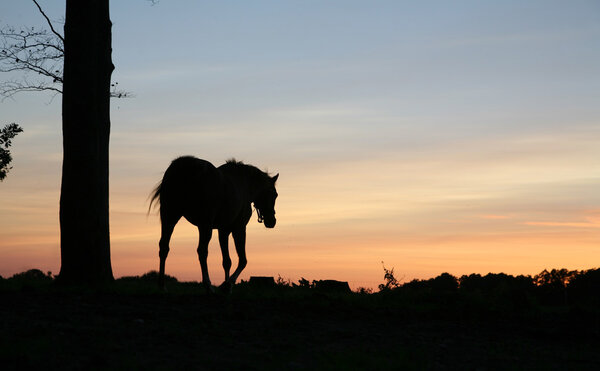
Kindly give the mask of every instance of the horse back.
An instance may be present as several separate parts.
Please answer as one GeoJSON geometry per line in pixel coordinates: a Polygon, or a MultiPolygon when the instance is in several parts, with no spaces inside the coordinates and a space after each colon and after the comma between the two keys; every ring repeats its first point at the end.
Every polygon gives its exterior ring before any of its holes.
{"type": "Polygon", "coordinates": [[[194,224],[199,225],[214,222],[223,199],[223,177],[214,165],[207,161],[190,156],[184,156],[174,160],[165,172],[160,188],[161,217],[164,213],[184,217],[194,224]]]}

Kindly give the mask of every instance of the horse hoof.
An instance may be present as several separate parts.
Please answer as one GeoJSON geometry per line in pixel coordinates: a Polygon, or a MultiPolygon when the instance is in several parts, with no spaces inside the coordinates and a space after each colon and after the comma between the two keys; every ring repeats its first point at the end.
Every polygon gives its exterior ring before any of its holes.
{"type": "Polygon", "coordinates": [[[231,294],[232,290],[232,286],[234,286],[229,282],[227,281],[222,283],[219,287],[219,291],[224,294],[231,294]]]}
{"type": "Polygon", "coordinates": [[[209,286],[205,286],[206,294],[206,295],[211,296],[215,294],[215,290],[213,286],[211,285],[207,285],[209,286]]]}
{"type": "Polygon", "coordinates": [[[158,289],[163,292],[168,292],[168,291],[164,282],[165,281],[159,281],[158,284],[158,289]]]}

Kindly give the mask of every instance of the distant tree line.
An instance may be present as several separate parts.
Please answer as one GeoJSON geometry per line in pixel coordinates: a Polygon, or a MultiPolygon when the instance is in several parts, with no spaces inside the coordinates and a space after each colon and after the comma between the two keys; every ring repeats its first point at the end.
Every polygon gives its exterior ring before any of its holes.
{"type": "Polygon", "coordinates": [[[560,269],[544,270],[535,276],[525,275],[514,276],[501,273],[489,273],[485,275],[473,274],[456,277],[448,273],[444,273],[434,278],[423,280],[413,280],[400,285],[393,275],[393,271],[386,270],[385,283],[379,286],[381,293],[401,294],[421,300],[444,301],[458,301],[467,297],[469,301],[480,300],[488,305],[510,309],[533,305],[575,305],[580,304],[600,306],[600,268],[585,270],[574,270],[560,269]]]}
{"type": "MultiPolygon", "coordinates": [[[[315,294],[354,295],[369,297],[391,308],[421,312],[444,313],[452,315],[476,316],[488,314],[529,315],[539,313],[546,307],[565,307],[576,311],[600,313],[600,268],[585,270],[574,270],[560,269],[544,270],[535,276],[523,275],[514,276],[502,273],[473,274],[456,277],[446,272],[434,278],[423,280],[416,279],[402,284],[394,277],[393,269],[385,269],[384,282],[375,293],[370,289],[360,288],[354,292],[344,289],[334,292],[320,288],[319,284],[327,281],[312,281],[302,278],[296,283],[280,278],[272,281],[272,285],[253,285],[251,281],[241,281],[233,291],[258,295],[263,291],[284,295],[307,295],[311,297],[315,294]]],[[[45,273],[37,269],[16,274],[8,279],[0,278],[0,289],[43,287],[52,283],[55,277],[49,272],[45,273]]],[[[134,285],[139,290],[156,289],[157,272],[151,271],[142,276],[124,277],[117,280],[116,284],[134,285]]],[[[200,283],[186,282],[178,282],[175,277],[167,276],[166,281],[176,292],[200,283]]]]}

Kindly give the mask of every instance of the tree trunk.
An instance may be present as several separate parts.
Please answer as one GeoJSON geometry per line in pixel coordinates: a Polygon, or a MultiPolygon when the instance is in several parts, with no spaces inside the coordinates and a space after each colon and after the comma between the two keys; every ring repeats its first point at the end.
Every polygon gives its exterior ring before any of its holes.
{"type": "Polygon", "coordinates": [[[94,284],[113,280],[110,256],[109,217],[109,190],[108,185],[110,117],[110,79],[114,67],[111,60],[111,24],[109,14],[109,0],[67,0],[64,39],[64,72],[62,114],[63,144],[63,161],[60,206],[61,252],[61,268],[58,280],[62,283],[94,284]]]}

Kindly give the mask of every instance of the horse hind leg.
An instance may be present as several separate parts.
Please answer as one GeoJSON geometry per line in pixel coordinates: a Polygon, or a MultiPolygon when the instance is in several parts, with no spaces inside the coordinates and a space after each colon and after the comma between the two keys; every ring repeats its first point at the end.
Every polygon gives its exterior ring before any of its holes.
{"type": "Polygon", "coordinates": [[[174,218],[169,218],[165,217],[164,213],[161,213],[161,237],[159,243],[159,259],[160,257],[159,272],[158,283],[160,288],[164,290],[165,288],[164,278],[165,276],[165,265],[168,254],[170,249],[169,246],[170,241],[174,228],[178,221],[180,217],[174,218]]]}
{"type": "Polygon", "coordinates": [[[230,284],[234,284],[244,268],[246,267],[247,263],[246,253],[245,249],[246,237],[246,231],[245,227],[238,230],[233,231],[232,235],[234,240],[236,251],[239,259],[237,268],[231,276],[229,280],[230,284]]]}

